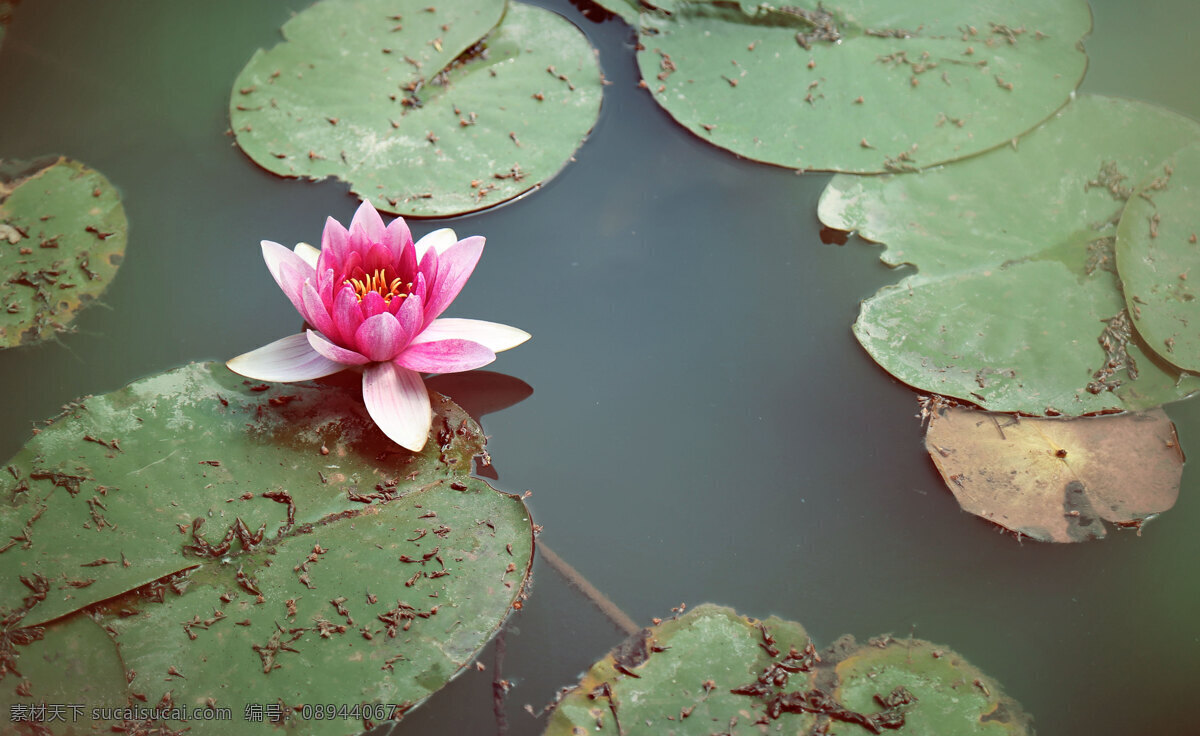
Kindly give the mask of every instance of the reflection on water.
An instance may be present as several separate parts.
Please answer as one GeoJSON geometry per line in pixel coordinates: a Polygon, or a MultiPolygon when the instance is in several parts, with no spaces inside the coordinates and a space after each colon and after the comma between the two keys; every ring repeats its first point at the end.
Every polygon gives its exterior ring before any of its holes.
{"type": "MultiPolygon", "coordinates": [[[[499,383],[478,405],[505,491],[535,491],[528,502],[548,544],[635,621],[645,623],[682,602],[721,602],[747,614],[800,620],[823,645],[842,633],[904,632],[951,646],[996,679],[1032,714],[1043,733],[1178,732],[1188,717],[1189,685],[1200,680],[1200,641],[1195,632],[1200,482],[1186,468],[1179,503],[1142,533],[1069,548],[1017,542],[959,510],[922,448],[915,395],[876,367],[849,333],[860,300],[898,277],[877,261],[879,250],[852,239],[844,248],[822,242],[814,206],[827,178],[741,162],[677,128],[637,86],[631,35],[619,21],[592,22],[566,1],[546,1],[590,35],[609,81],[600,121],[574,163],[538,193],[495,211],[458,218],[453,227],[489,238],[481,263],[449,316],[476,316],[525,328],[534,338],[491,367],[533,388],[529,396],[498,412],[522,392],[499,383]]],[[[0,49],[0,93],[7,107],[0,156],[21,158],[64,152],[104,172],[122,191],[131,227],[127,259],[100,307],[79,315],[78,333],[39,347],[0,352],[4,412],[0,455],[13,455],[36,423],[78,395],[110,391],[144,375],[192,360],[228,358],[274,339],[294,325],[294,310],[271,281],[258,250],[259,239],[314,242],[327,215],[348,222],[357,204],[340,185],[279,180],[253,166],[226,138],[229,85],[255,48],[277,42],[279,26],[307,0],[246,3],[224,0],[197,5],[42,0],[21,5],[0,49]]],[[[521,706],[541,706],[620,639],[620,633],[544,564],[537,565],[532,596],[508,629],[501,676],[517,683],[506,698],[509,734],[537,734],[542,727],[521,706]]],[[[1187,36],[1198,11],[1182,0],[1145,7],[1108,0],[1097,4],[1086,91],[1140,97],[1200,118],[1200,97],[1178,72],[1200,67],[1200,53],[1187,36]]],[[[494,733],[492,692],[496,654],[488,652],[483,673],[472,669],[405,719],[402,733],[494,733]]],[[[1186,452],[1200,457],[1200,401],[1168,406],[1186,452]]],[[[412,222],[417,237],[442,225],[440,221],[412,222]]],[[[451,382],[446,393],[474,390],[451,382]]]]}

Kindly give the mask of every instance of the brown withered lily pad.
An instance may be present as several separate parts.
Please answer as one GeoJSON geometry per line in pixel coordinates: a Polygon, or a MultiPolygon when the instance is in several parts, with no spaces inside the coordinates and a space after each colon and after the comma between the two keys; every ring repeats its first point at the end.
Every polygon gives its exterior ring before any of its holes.
{"type": "Polygon", "coordinates": [[[965,510],[1019,534],[1041,541],[1074,542],[1103,538],[1107,532],[1103,522],[1140,529],[1143,522],[1173,506],[1178,494],[1184,459],[1173,424],[1161,409],[1119,415],[1063,419],[1033,418],[949,406],[931,414],[925,445],[948,487],[965,510]]]}

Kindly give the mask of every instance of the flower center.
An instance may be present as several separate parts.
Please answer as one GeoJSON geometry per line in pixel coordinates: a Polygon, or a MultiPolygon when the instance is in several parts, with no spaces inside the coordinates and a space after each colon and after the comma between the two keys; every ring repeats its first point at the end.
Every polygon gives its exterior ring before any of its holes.
{"type": "Polygon", "coordinates": [[[359,276],[348,278],[343,283],[352,286],[360,303],[371,291],[379,293],[387,304],[394,298],[402,299],[408,296],[412,286],[411,282],[405,283],[399,278],[388,278],[388,268],[379,268],[369,275],[361,271],[359,276]]]}

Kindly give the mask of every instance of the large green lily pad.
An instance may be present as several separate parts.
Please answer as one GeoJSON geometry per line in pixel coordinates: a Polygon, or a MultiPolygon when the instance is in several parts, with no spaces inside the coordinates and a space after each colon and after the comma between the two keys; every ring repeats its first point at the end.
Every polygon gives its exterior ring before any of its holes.
{"type": "Polygon", "coordinates": [[[799,169],[856,172],[881,172],[921,168],[968,156],[1000,145],[1036,126],[1064,104],[1083,77],[1087,62],[1080,40],[1092,29],[1089,8],[1083,0],[1048,3],[1031,0],[1013,2],[944,0],[898,4],[889,0],[809,0],[777,6],[753,3],[611,0],[604,4],[639,28],[638,66],[655,99],[682,125],[706,140],[746,158],[799,169]]]}
{"type": "MultiPolygon", "coordinates": [[[[9,670],[21,671],[33,636],[14,632],[39,632],[59,651],[72,651],[78,636],[95,637],[73,622],[94,618],[107,634],[107,656],[91,652],[87,661],[66,660],[95,678],[114,666],[128,678],[117,702],[93,700],[81,682],[68,701],[121,709],[127,702],[185,708],[229,708],[233,720],[189,720],[174,713],[161,724],[195,733],[247,733],[269,730],[272,712],[297,733],[341,734],[361,731],[372,722],[400,716],[454,676],[491,636],[522,592],[532,561],[532,523],[523,502],[467,475],[484,442],[479,426],[450,401],[434,395],[433,436],[420,455],[398,449],[370,422],[360,401],[357,375],[314,384],[271,386],[244,381],[218,364],[197,364],[144,379],[114,393],[85,399],[45,426],[7,466],[0,512],[0,597],[4,609],[9,670]],[[290,708],[321,703],[373,705],[368,711],[332,715],[290,708]]],[[[32,679],[32,693],[63,686],[32,679]]],[[[3,677],[0,691],[19,698],[3,677]]]]}
{"type": "Polygon", "coordinates": [[[0,348],[36,343],[54,337],[58,332],[69,331],[76,312],[100,296],[114,277],[124,254],[128,223],[117,191],[102,174],[76,161],[62,158],[31,162],[0,162],[0,348]]]}
{"type": "Polygon", "coordinates": [[[759,621],[739,616],[730,609],[707,604],[637,633],[586,672],[580,684],[559,701],[545,731],[547,736],[571,736],[584,733],[689,735],[786,733],[793,734],[868,734],[899,728],[898,733],[967,736],[974,734],[1014,735],[1032,733],[1028,718],[1016,703],[1002,694],[998,685],[947,648],[914,639],[899,641],[885,635],[860,646],[847,636],[819,653],[801,625],[775,618],[759,621]]]}
{"type": "Polygon", "coordinates": [[[1147,345],[1170,363],[1192,372],[1200,372],[1200,302],[1193,279],[1200,278],[1200,245],[1197,240],[1200,229],[1200,145],[1194,143],[1175,154],[1157,172],[1153,172],[1136,186],[1137,195],[1130,198],[1118,227],[1116,243],[1116,265],[1123,284],[1128,312],[1147,345]]]}
{"type": "Polygon", "coordinates": [[[1145,521],[1172,507],[1178,496],[1184,461],[1174,426],[1161,408],[1112,416],[1065,418],[1022,417],[948,406],[931,413],[925,445],[947,486],[965,510],[1015,532],[1018,536],[1053,542],[1076,542],[1106,537],[1105,522],[1140,529],[1145,521]]]}
{"type": "Polygon", "coordinates": [[[1135,182],[1154,172],[1171,152],[1200,137],[1197,122],[1145,103],[1084,95],[1017,143],[938,170],[880,177],[835,176],[822,196],[818,212],[823,223],[887,245],[881,259],[892,265],[913,264],[919,272],[865,300],[853,330],[875,361],[898,378],[919,389],[967,400],[990,410],[1040,415],[1075,415],[1147,408],[1183,397],[1200,388],[1200,382],[1155,357],[1132,329],[1114,264],[1113,245],[1118,220],[1135,182]]]}
{"type": "Polygon", "coordinates": [[[597,119],[602,95],[601,77],[593,49],[577,27],[550,11],[514,2],[479,0],[430,6],[427,0],[321,0],[283,26],[286,41],[267,51],[258,51],[236,79],[230,102],[231,124],[239,146],[259,165],[279,175],[317,179],[333,175],[349,183],[353,192],[382,210],[414,216],[449,216],[494,205],[536,188],[564,167],[597,119]]]}

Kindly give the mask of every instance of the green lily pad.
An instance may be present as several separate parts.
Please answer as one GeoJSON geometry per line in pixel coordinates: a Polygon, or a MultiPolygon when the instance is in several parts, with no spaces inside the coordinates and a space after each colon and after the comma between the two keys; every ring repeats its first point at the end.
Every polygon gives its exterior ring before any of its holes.
{"type": "MultiPolygon", "coordinates": [[[[730,734],[760,733],[752,717],[738,715],[754,706],[753,699],[731,692],[773,664],[773,657],[760,645],[766,641],[757,622],[740,616],[730,609],[703,604],[685,615],[666,620],[631,637],[585,673],[579,685],[558,703],[545,731],[546,736],[566,736],[581,728],[590,733],[686,733],[709,734],[727,729],[730,734]]],[[[761,623],[783,653],[793,647],[802,652],[810,640],[801,625],[772,618],[761,623]]],[[[811,714],[788,715],[783,724],[790,732],[806,732],[816,720],[811,714]]],[[[808,683],[811,676],[797,672],[794,684],[808,683]]]]}
{"type": "Polygon", "coordinates": [[[898,6],[889,0],[806,1],[776,7],[764,3],[676,2],[635,3],[612,0],[604,5],[639,28],[638,66],[655,100],[681,124],[708,142],[750,159],[800,169],[869,173],[922,168],[969,156],[1003,144],[1038,125],[1066,102],[1084,75],[1087,62],[1080,41],[1091,29],[1090,11],[1084,0],[1050,3],[943,0],[898,6]]]}
{"type": "Polygon", "coordinates": [[[0,161],[0,348],[36,343],[54,337],[58,332],[69,331],[76,312],[99,297],[114,277],[124,254],[128,227],[120,197],[110,182],[100,173],[75,161],[60,157],[29,163],[0,161]]]}
{"type": "MultiPolygon", "coordinates": [[[[6,631],[8,645],[0,656],[6,666],[17,665],[20,674],[10,671],[0,682],[0,707],[11,722],[57,726],[51,733],[62,733],[68,724],[82,732],[81,725],[109,733],[119,720],[93,713],[89,704],[124,705],[126,701],[125,672],[108,635],[102,627],[86,616],[76,616],[42,627],[6,631]],[[15,652],[19,652],[19,659],[7,659],[15,652]]],[[[28,733],[40,733],[31,727],[28,733]]]]}
{"type": "Polygon", "coordinates": [[[287,40],[268,51],[258,51],[236,79],[230,102],[231,123],[238,145],[259,165],[279,175],[317,179],[335,175],[380,210],[414,216],[449,216],[501,203],[541,185],[564,167],[596,121],[602,96],[601,75],[592,47],[576,27],[553,12],[514,2],[479,0],[431,6],[424,0],[323,0],[292,18],[282,29],[287,40]]]}
{"type": "Polygon", "coordinates": [[[573,736],[584,733],[639,734],[758,734],[778,731],[793,734],[867,734],[900,727],[900,733],[954,735],[991,734],[1010,736],[1032,733],[1028,718],[1014,701],[1003,696],[998,685],[950,650],[918,640],[896,641],[886,635],[861,646],[847,636],[820,653],[800,625],[772,617],[762,622],[740,616],[730,609],[707,604],[637,633],[586,672],[579,685],[560,700],[548,724],[545,736],[573,736]]]}
{"type": "Polygon", "coordinates": [[[1200,303],[1195,284],[1188,278],[1200,278],[1200,246],[1197,242],[1200,222],[1200,145],[1192,144],[1175,154],[1155,173],[1151,174],[1136,186],[1138,195],[1130,198],[1118,227],[1116,242],[1116,266],[1123,284],[1128,312],[1147,345],[1169,362],[1185,370],[1200,373],[1200,303]]]}
{"type": "Polygon", "coordinates": [[[1200,388],[1200,381],[1157,359],[1132,329],[1114,264],[1113,246],[1117,222],[1136,181],[1156,171],[1169,153],[1200,137],[1197,122],[1145,103],[1082,95],[1053,118],[1017,143],[942,169],[876,178],[836,176],[822,195],[818,213],[823,223],[887,245],[881,260],[892,265],[914,264],[919,272],[865,300],[853,330],[865,349],[890,373],[918,389],[970,401],[990,410],[1038,415],[1073,415],[1148,408],[1186,396],[1200,388]]]}
{"type": "Polygon", "coordinates": [[[1119,415],[1054,419],[982,412],[960,407],[943,407],[930,413],[925,445],[947,486],[965,510],[1015,532],[1018,536],[1053,542],[1076,542],[1106,537],[1104,522],[1140,529],[1145,521],[1172,507],[1177,499],[1185,461],[1173,424],[1161,408],[1119,415]]]}
{"type": "Polygon", "coordinates": [[[192,734],[261,731],[263,722],[242,718],[249,703],[395,705],[349,717],[285,710],[298,733],[348,733],[375,721],[398,717],[453,677],[492,635],[523,590],[532,559],[532,523],[522,501],[466,476],[484,441],[479,426],[450,401],[434,394],[433,436],[421,454],[396,449],[364,413],[357,374],[313,384],[270,386],[244,381],[218,364],[196,364],[144,379],[116,392],[83,400],[46,425],[8,465],[0,515],[0,539],[10,540],[0,555],[0,603],[11,613],[8,628],[26,630],[49,623],[48,639],[61,622],[92,616],[104,626],[127,673],[129,702],[232,709],[234,726],[228,721],[188,721],[192,734]]]}
{"type": "MultiPolygon", "coordinates": [[[[944,647],[913,639],[897,640],[887,636],[850,653],[836,665],[837,686],[832,695],[849,710],[866,711],[879,708],[878,693],[894,693],[900,688],[915,698],[915,703],[905,710],[904,727],[897,732],[909,736],[946,736],[964,734],[991,734],[997,736],[1033,733],[1031,720],[1014,701],[1002,694],[995,682],[954,652],[944,647]]],[[[857,736],[865,732],[861,727],[841,721],[834,721],[827,732],[832,736],[857,736]]]]}

